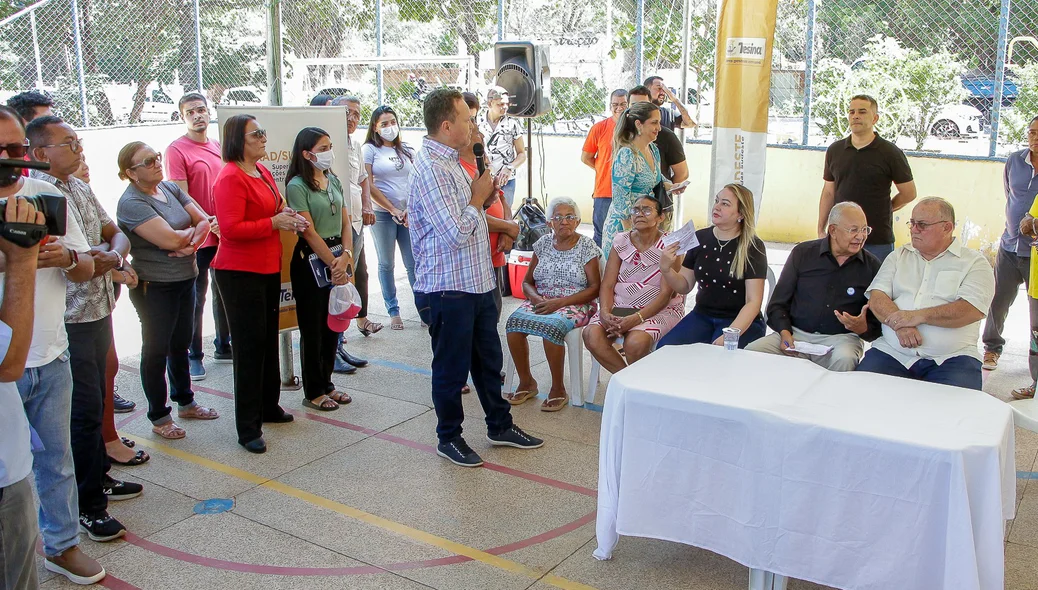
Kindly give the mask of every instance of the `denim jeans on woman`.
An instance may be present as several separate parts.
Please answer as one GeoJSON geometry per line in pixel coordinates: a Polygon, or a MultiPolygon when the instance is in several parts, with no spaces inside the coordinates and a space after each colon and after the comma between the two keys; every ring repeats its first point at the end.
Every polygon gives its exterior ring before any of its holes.
{"type": "Polygon", "coordinates": [[[392,317],[400,315],[395,280],[395,247],[398,246],[407,272],[409,282],[413,289],[415,281],[414,270],[415,266],[408,228],[393,221],[392,214],[385,211],[375,211],[376,223],[372,226],[372,230],[378,261],[378,271],[380,284],[388,315],[392,317]]]}
{"type": "Polygon", "coordinates": [[[17,382],[17,386],[29,424],[36,432],[43,446],[42,450],[34,452],[33,473],[35,477],[37,493],[40,499],[39,523],[46,555],[55,556],[79,544],[79,499],[70,439],[72,377],[68,352],[63,352],[58,358],[40,367],[26,369],[17,382]]]}

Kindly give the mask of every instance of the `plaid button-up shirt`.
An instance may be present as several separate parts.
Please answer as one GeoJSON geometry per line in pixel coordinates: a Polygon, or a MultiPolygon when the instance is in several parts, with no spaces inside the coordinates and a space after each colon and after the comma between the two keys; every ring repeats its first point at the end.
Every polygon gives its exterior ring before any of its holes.
{"type": "Polygon", "coordinates": [[[471,182],[460,163],[458,151],[427,137],[414,161],[414,170],[410,179],[408,209],[409,230],[416,267],[415,291],[426,293],[446,291],[458,291],[481,294],[495,289],[495,278],[490,253],[488,229],[484,212],[468,204],[471,198],[471,182]]]}

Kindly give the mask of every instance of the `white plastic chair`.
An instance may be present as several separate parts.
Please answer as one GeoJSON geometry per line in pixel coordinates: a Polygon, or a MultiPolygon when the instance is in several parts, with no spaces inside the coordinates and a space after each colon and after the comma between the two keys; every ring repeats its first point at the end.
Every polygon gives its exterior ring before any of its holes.
{"type": "Polygon", "coordinates": [[[1034,399],[1026,399],[1009,402],[1014,412],[1014,422],[1016,426],[1029,430],[1033,432],[1038,432],[1038,400],[1034,399]]]}
{"type": "MultiPolygon", "coordinates": [[[[567,353],[569,369],[569,382],[568,386],[569,402],[571,406],[583,406],[584,401],[582,397],[583,389],[583,352],[582,329],[578,327],[568,332],[565,338],[565,344],[567,353]]],[[[505,358],[505,366],[506,374],[505,381],[506,391],[514,391],[514,384],[516,373],[510,352],[506,351],[505,358]]]]}

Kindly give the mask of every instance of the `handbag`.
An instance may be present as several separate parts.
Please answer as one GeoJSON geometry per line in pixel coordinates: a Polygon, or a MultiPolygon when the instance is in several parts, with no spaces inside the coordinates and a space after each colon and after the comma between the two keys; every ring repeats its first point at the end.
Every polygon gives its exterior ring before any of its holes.
{"type": "Polygon", "coordinates": [[[663,179],[653,188],[653,195],[656,200],[659,201],[664,212],[672,211],[674,205],[673,196],[666,190],[663,179]]]}
{"type": "MultiPolygon", "coordinates": [[[[313,253],[308,256],[308,262],[314,275],[315,280],[319,288],[323,288],[332,286],[331,271],[327,264],[321,259],[317,253],[313,253]]],[[[337,257],[341,255],[344,247],[340,244],[330,248],[333,256],[337,257]]]]}
{"type": "Polygon", "coordinates": [[[513,247],[518,250],[533,251],[533,245],[542,237],[551,232],[543,209],[535,199],[527,198],[523,204],[512,217],[519,223],[520,230],[513,247]]]}

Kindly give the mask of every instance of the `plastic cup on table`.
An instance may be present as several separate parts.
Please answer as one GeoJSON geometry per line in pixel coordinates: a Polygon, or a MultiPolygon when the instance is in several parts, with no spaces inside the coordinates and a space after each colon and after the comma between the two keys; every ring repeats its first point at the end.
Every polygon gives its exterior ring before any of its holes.
{"type": "Polygon", "coordinates": [[[738,349],[739,340],[741,333],[740,329],[731,327],[727,327],[722,329],[725,350],[733,351],[738,349]]]}

